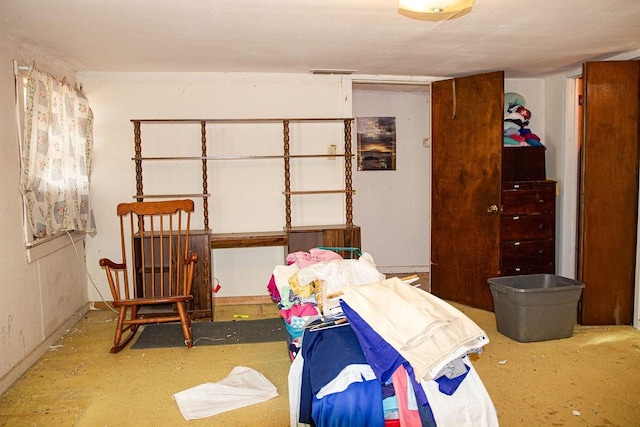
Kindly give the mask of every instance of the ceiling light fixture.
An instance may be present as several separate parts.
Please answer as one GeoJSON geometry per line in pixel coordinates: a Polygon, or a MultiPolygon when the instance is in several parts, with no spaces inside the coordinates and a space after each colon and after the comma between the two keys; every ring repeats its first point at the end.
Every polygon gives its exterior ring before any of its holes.
{"type": "Polygon", "coordinates": [[[403,15],[413,19],[429,21],[441,21],[456,18],[464,15],[470,12],[475,0],[398,0],[398,12],[403,15]]]}

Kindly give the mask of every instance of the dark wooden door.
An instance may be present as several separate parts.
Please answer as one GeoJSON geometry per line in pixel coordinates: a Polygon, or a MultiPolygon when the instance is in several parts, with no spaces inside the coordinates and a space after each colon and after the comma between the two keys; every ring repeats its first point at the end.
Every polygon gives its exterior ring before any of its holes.
{"type": "Polygon", "coordinates": [[[628,324],[632,323],[635,274],[638,196],[639,116],[639,97],[640,63],[636,61],[618,61],[614,62],[593,62],[584,64],[584,138],[581,150],[580,197],[578,245],[578,279],[585,284],[580,310],[580,322],[587,325],[628,324]]]}
{"type": "Polygon", "coordinates": [[[493,300],[486,280],[499,274],[501,171],[503,120],[504,80],[503,72],[490,73],[435,82],[432,86],[432,240],[431,289],[433,294],[445,299],[488,310],[493,310],[493,300]],[[493,205],[498,211],[492,210],[493,205]]]}

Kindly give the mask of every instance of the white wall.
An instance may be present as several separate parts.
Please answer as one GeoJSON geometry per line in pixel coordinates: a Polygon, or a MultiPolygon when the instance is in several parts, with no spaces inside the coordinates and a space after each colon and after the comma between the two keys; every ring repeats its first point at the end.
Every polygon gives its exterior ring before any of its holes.
{"type": "Polygon", "coordinates": [[[431,156],[429,143],[431,118],[428,87],[416,88],[412,91],[407,91],[405,86],[383,89],[368,89],[363,85],[353,91],[354,115],[358,117],[396,117],[396,171],[354,171],[354,186],[357,192],[354,201],[355,213],[354,223],[363,228],[362,249],[372,255],[379,269],[385,273],[429,272],[430,249],[431,156]]]}
{"type": "MultiPolygon", "coordinates": [[[[349,79],[335,76],[205,73],[105,73],[86,72],[78,76],[90,100],[95,116],[95,157],[92,181],[98,235],[86,241],[89,271],[104,295],[108,295],[106,283],[97,262],[101,256],[117,257],[115,206],[122,201],[130,201],[135,193],[135,177],[133,163],[133,128],[130,120],[136,118],[255,118],[282,117],[351,117],[351,87],[349,79]]],[[[387,272],[428,271],[430,234],[429,211],[431,180],[429,148],[422,145],[429,136],[430,107],[428,93],[389,91],[358,91],[353,103],[356,116],[397,116],[398,154],[396,171],[354,171],[354,223],[362,227],[362,247],[373,255],[380,269],[387,272]]],[[[209,162],[210,226],[214,232],[268,231],[281,229],[284,222],[281,165],[270,161],[251,162],[209,162]]],[[[240,296],[265,295],[265,287],[274,265],[282,262],[283,247],[214,250],[214,276],[223,287],[217,296],[240,296]]],[[[244,154],[268,154],[280,150],[281,136],[279,128],[265,127],[255,134],[250,130],[238,131],[232,126],[208,126],[209,155],[244,154]]],[[[312,196],[293,200],[293,225],[344,223],[343,198],[335,196],[312,196]]],[[[151,155],[153,141],[164,141],[159,154],[175,151],[187,155],[199,153],[199,129],[180,130],[152,129],[142,125],[143,155],[151,155]]],[[[158,167],[144,163],[145,193],[178,191],[177,177],[184,172],[199,192],[199,167],[171,164],[172,174],[166,174],[165,164],[158,167]]],[[[544,136],[544,81],[540,79],[506,79],[505,90],[520,92],[527,100],[527,106],[533,113],[530,126],[534,133],[544,136]]],[[[324,160],[309,161],[292,171],[292,185],[322,182],[329,188],[343,186],[342,182],[325,182],[342,178],[342,163],[324,160]]],[[[292,129],[292,151],[300,135],[310,151],[324,153],[328,144],[341,143],[340,131],[323,137],[320,129],[292,129]]],[[[90,288],[90,300],[99,300],[100,296],[90,288]]]]}
{"type": "MultiPolygon", "coordinates": [[[[83,267],[72,246],[68,245],[50,255],[31,263],[27,262],[23,228],[22,199],[19,189],[20,161],[14,100],[15,84],[12,60],[17,60],[22,64],[31,64],[35,59],[39,69],[61,76],[66,74],[71,82],[73,74],[63,63],[53,61],[37,50],[20,45],[0,34],[0,144],[0,224],[2,224],[0,254],[0,394],[14,381],[74,324],[88,309],[87,282],[83,267]]],[[[84,248],[81,241],[78,245],[79,257],[84,258],[84,248]]]]}
{"type": "MultiPolygon", "coordinates": [[[[173,119],[351,117],[351,87],[341,76],[203,73],[86,73],[78,76],[91,103],[95,116],[94,166],[92,173],[92,195],[98,234],[87,240],[87,258],[89,271],[104,295],[108,295],[107,282],[97,260],[102,257],[118,258],[118,226],[114,208],[119,202],[133,201],[135,186],[133,128],[130,119],[173,119]]],[[[275,231],[284,227],[284,173],[282,160],[254,160],[248,161],[209,161],[210,227],[215,232],[275,231]]],[[[284,262],[284,247],[214,250],[214,276],[222,286],[218,297],[267,295],[266,286],[275,265],[284,262]]],[[[208,129],[209,155],[282,154],[282,129],[273,125],[210,125],[208,129]]],[[[200,164],[186,166],[182,163],[155,165],[144,162],[145,193],[170,193],[181,188],[188,193],[201,193],[200,164]],[[180,183],[184,179],[188,192],[180,183]]],[[[159,130],[142,126],[143,155],[151,155],[152,150],[199,155],[200,139],[199,127],[184,130],[168,125],[159,130]]],[[[293,225],[308,225],[344,223],[344,198],[330,195],[295,199],[293,203],[293,225]]],[[[343,165],[340,161],[309,159],[302,165],[299,161],[292,165],[292,189],[305,189],[314,185],[344,188],[343,165]]],[[[342,145],[343,131],[332,123],[323,125],[291,125],[291,152],[310,154],[325,153],[329,144],[342,145]]],[[[100,300],[99,295],[90,288],[90,300],[100,300]]]]}
{"type": "Polygon", "coordinates": [[[576,238],[578,183],[578,157],[579,145],[576,132],[568,130],[576,124],[576,94],[573,80],[564,75],[549,76],[545,82],[547,111],[546,115],[547,129],[546,139],[550,141],[549,153],[547,163],[550,167],[550,176],[558,182],[558,190],[556,224],[556,236],[557,244],[556,248],[557,274],[571,278],[576,278],[576,238]]]}

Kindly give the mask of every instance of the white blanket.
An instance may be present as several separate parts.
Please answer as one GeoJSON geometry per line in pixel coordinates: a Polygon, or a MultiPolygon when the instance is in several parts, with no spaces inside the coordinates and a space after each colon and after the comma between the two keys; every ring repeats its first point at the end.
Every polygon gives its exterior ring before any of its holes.
{"type": "Polygon", "coordinates": [[[413,366],[417,379],[432,380],[446,364],[470,352],[478,351],[489,342],[485,332],[464,314],[449,304],[435,296],[405,283],[396,276],[383,281],[359,286],[349,286],[342,289],[343,294],[341,298],[377,333],[403,356],[413,366]]]}

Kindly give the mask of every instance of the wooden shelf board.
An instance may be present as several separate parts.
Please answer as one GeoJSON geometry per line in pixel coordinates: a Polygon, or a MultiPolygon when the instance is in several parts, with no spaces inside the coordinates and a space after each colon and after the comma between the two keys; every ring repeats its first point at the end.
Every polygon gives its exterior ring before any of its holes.
{"type": "Polygon", "coordinates": [[[339,224],[335,224],[333,225],[317,225],[297,226],[293,226],[288,229],[288,232],[307,232],[312,231],[333,230],[338,230],[357,229],[360,227],[355,225],[339,224]]]}
{"type": "Polygon", "coordinates": [[[130,160],[139,161],[183,161],[206,160],[216,161],[219,160],[252,160],[261,159],[310,158],[320,158],[353,157],[352,154],[337,153],[335,154],[292,154],[288,156],[284,155],[228,155],[206,156],[165,156],[133,157],[130,160]]]}
{"type": "Polygon", "coordinates": [[[288,242],[287,232],[282,231],[276,231],[272,232],[254,232],[232,233],[211,233],[211,249],[237,248],[259,247],[278,246],[286,246],[288,242]]]}
{"type": "Polygon", "coordinates": [[[281,194],[290,195],[302,195],[325,194],[355,194],[355,190],[311,190],[307,191],[288,191],[290,192],[285,191],[281,194]]]}
{"type": "Polygon", "coordinates": [[[270,118],[248,119],[132,119],[131,122],[165,124],[188,123],[253,123],[293,122],[304,122],[327,121],[342,121],[346,120],[353,121],[355,118],[343,117],[337,118],[270,118]]]}
{"type": "Polygon", "coordinates": [[[165,198],[176,199],[181,199],[195,197],[210,197],[210,194],[187,194],[181,193],[183,194],[151,194],[137,195],[131,196],[135,199],[145,199],[160,198],[167,199],[165,198]]]}

